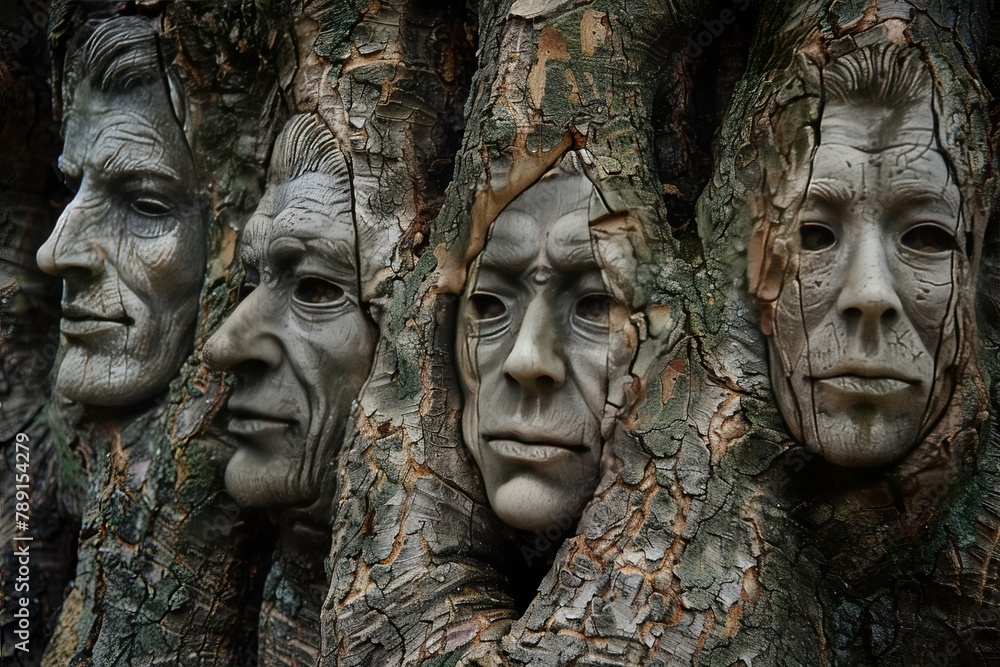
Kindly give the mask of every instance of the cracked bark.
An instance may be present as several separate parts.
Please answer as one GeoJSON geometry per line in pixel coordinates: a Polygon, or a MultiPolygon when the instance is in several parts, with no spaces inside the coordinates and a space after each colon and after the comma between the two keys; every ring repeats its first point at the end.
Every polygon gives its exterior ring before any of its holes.
{"type": "MultiPolygon", "coordinates": [[[[204,426],[221,404],[220,385],[193,359],[184,365],[168,393],[128,409],[83,411],[78,420],[67,420],[65,439],[92,462],[87,474],[76,575],[43,662],[54,665],[250,664],[255,659],[256,605],[253,592],[267,557],[267,540],[256,528],[263,523],[224,496],[222,474],[230,448],[204,432],[204,426]]],[[[197,337],[219,321],[228,297],[223,270],[235,240],[235,231],[258,198],[269,142],[280,119],[277,83],[268,37],[290,29],[278,17],[248,6],[180,2],[131,8],[115,3],[60,2],[55,4],[50,29],[58,88],[67,41],[87,19],[136,10],[154,17],[160,26],[162,51],[173,57],[165,64],[179,74],[192,122],[185,128],[204,189],[195,195],[206,201],[208,263],[197,337]]]]}
{"type": "MultiPolygon", "coordinates": [[[[212,203],[213,237],[197,345],[216,327],[232,294],[225,273],[240,223],[256,202],[271,137],[287,113],[317,110],[349,143],[358,233],[383,239],[384,253],[365,266],[365,287],[383,334],[378,356],[340,463],[328,593],[321,562],[324,549],[278,538],[272,564],[266,560],[275,537],[253,532],[265,519],[226,500],[220,474],[229,451],[203,430],[225,394],[193,357],[167,396],[128,415],[51,411],[59,437],[46,439],[44,422],[34,422],[40,448],[56,448],[63,474],[76,462],[84,475],[57,488],[56,471],[40,467],[35,506],[83,514],[78,573],[48,654],[48,664],[312,664],[319,652],[321,664],[987,664],[1000,658],[997,441],[996,227],[988,231],[976,322],[968,317],[960,391],[926,444],[900,464],[868,474],[832,468],[792,441],[771,397],[764,340],[747,293],[745,250],[757,212],[750,203],[763,183],[781,183],[780,161],[796,151],[772,124],[775,107],[815,118],[817,103],[808,76],[789,67],[795,52],[819,58],[889,27],[925,52],[957,126],[968,126],[974,178],[962,193],[992,204],[992,125],[979,87],[992,84],[996,28],[987,33],[988,3],[796,1],[751,3],[477,2],[479,52],[469,105],[462,111],[472,39],[464,8],[416,2],[209,5],[193,2],[56,3],[52,31],[57,77],[62,44],[88,12],[140,11],[159,16],[200,127],[192,142],[212,203]],[[610,443],[616,458],[575,528],[554,516],[551,532],[518,534],[494,517],[460,433],[461,400],[454,370],[454,301],[493,216],[570,148],[589,149],[610,208],[630,211],[646,242],[634,334],[643,340],[633,364],[637,402],[610,443]],[[686,38],[707,30],[725,8],[737,23],[696,56],[686,38]],[[261,602],[252,591],[269,567],[261,602]],[[449,159],[464,128],[457,165],[449,159]]],[[[24,400],[4,399],[4,426],[24,431],[43,401],[40,369],[9,384],[24,400]]],[[[37,246],[52,218],[13,229],[7,248],[37,246]]],[[[27,336],[4,326],[4,374],[15,372],[27,336]]],[[[16,310],[15,321],[41,331],[47,311],[38,322],[16,310]]],[[[54,567],[48,603],[62,586],[54,567]]],[[[38,220],[48,215],[47,203],[34,201],[38,220]]]]}
{"type": "MultiPolygon", "coordinates": [[[[887,8],[864,2],[764,3],[747,70],[716,144],[714,176],[697,209],[700,243],[676,223],[678,244],[655,245],[664,230],[649,226],[658,272],[644,275],[649,335],[637,355],[637,372],[645,349],[652,357],[641,400],[613,445],[619,464],[611,469],[526,609],[517,608],[510,577],[525,576],[518,539],[488,511],[474,466],[460,446],[452,356],[452,295],[460,291],[464,263],[479,248],[484,230],[475,223],[492,215],[574,142],[619,161],[617,173],[600,172],[629,205],[662,214],[657,186],[642,164],[650,159],[652,83],[628,76],[641,52],[643,72],[657,71],[627,17],[643,15],[637,8],[518,2],[480,5],[481,47],[462,159],[432,241],[435,259],[406,278],[389,309],[399,313],[384,333],[379,358],[343,468],[341,500],[334,529],[332,589],[324,611],[324,664],[566,664],[981,664],[996,659],[996,454],[985,393],[995,372],[995,345],[980,347],[971,309],[964,312],[961,378],[948,410],[916,450],[892,466],[870,473],[834,468],[791,441],[771,397],[762,336],[747,295],[745,256],[754,189],[770,183],[781,195],[781,158],[794,168],[791,140],[767,125],[778,105],[817,117],[817,94],[791,76],[789,64],[796,52],[821,60],[852,42],[902,36],[927,54],[938,86],[968,130],[963,195],[975,211],[970,249],[982,233],[992,200],[992,130],[976,64],[986,42],[987,6],[897,3],[887,8]],[[587,13],[606,11],[609,39],[593,60],[581,57],[587,13]],[[579,80],[614,81],[611,104],[599,114],[579,80]]],[[[968,281],[959,287],[965,304],[974,297],[968,281]]],[[[660,175],[668,181],[676,166],[660,164],[660,175]]],[[[684,147],[667,129],[659,138],[684,147]]],[[[692,103],[679,92],[676,107],[692,103]]]]}
{"type": "Polygon", "coordinates": [[[50,118],[51,97],[47,82],[49,66],[45,36],[48,3],[18,3],[8,8],[0,30],[0,160],[3,172],[0,182],[0,353],[0,440],[3,452],[0,539],[5,546],[0,558],[0,618],[3,664],[37,665],[47,638],[49,624],[62,599],[63,589],[72,574],[72,547],[78,527],[59,505],[55,446],[46,423],[45,379],[54,360],[58,338],[58,286],[38,270],[33,255],[55,223],[55,212],[49,202],[60,198],[59,185],[52,167],[57,154],[58,127],[50,118]],[[36,538],[31,545],[30,587],[25,589],[18,558],[13,553],[17,496],[16,475],[27,472],[31,493],[30,534],[36,538]],[[15,599],[28,597],[32,653],[15,654],[15,644],[23,639],[13,632],[21,627],[13,614],[20,606],[15,599]],[[16,435],[23,432],[30,437],[27,459],[17,457],[16,435]]]}

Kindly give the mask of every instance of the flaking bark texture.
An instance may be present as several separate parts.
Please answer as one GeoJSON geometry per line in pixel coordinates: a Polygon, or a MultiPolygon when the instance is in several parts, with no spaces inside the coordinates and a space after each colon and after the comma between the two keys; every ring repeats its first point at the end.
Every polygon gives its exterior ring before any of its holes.
{"type": "MultiPolygon", "coordinates": [[[[463,287],[467,262],[481,250],[489,224],[502,208],[572,149],[588,149],[609,211],[625,211],[638,240],[631,252],[647,261],[655,253],[659,264],[643,264],[641,280],[678,294],[689,286],[688,272],[674,261],[675,252],[663,219],[662,187],[653,170],[653,108],[663,71],[680,65],[681,43],[670,39],[707,8],[606,3],[484,2],[479,5],[479,54],[461,157],[431,245],[413,272],[394,286],[375,370],[361,399],[358,433],[346,451],[331,556],[333,582],[323,617],[324,664],[451,664],[475,644],[474,654],[486,661],[528,661],[533,654],[544,664],[568,662],[607,648],[605,622],[596,626],[573,612],[574,577],[545,580],[559,591],[533,599],[524,618],[565,619],[568,632],[521,638],[523,631],[511,625],[519,614],[517,599],[537,585],[567,527],[563,517],[553,517],[554,535],[520,535],[501,524],[486,503],[478,473],[463,445],[459,428],[460,400],[454,368],[454,300],[463,287]]],[[[678,322],[667,309],[653,309],[654,317],[635,324],[634,336],[645,336],[656,349],[674,346],[678,322]]],[[[620,664],[636,662],[638,654],[620,652],[620,643],[607,650],[620,664]]],[[[553,572],[558,572],[572,558],[560,551],[553,572]]],[[[617,503],[610,516],[626,515],[617,503]]]]}
{"type": "MultiPolygon", "coordinates": [[[[349,161],[359,253],[362,297],[377,325],[383,316],[385,287],[411,270],[427,242],[429,222],[439,207],[462,123],[460,109],[467,83],[471,46],[464,8],[447,3],[417,2],[348,3],[327,1],[307,3],[299,11],[295,31],[295,67],[282,67],[286,94],[295,113],[318,113],[335,132],[349,161]]],[[[330,585],[323,563],[329,551],[328,526],[322,525],[311,536],[279,527],[278,545],[264,591],[259,630],[261,665],[316,665],[320,651],[320,609],[330,585]]],[[[331,505],[337,488],[332,476],[325,502],[331,505]]]]}
{"type": "Polygon", "coordinates": [[[0,542],[4,546],[0,558],[0,663],[37,666],[50,631],[49,624],[62,601],[63,589],[72,574],[72,550],[78,527],[59,507],[55,445],[46,421],[46,378],[55,358],[58,341],[58,285],[39,271],[33,256],[53,226],[57,214],[52,202],[62,198],[53,165],[58,153],[58,125],[51,120],[51,97],[48,85],[49,64],[45,31],[48,19],[48,2],[16,2],[4,7],[0,15],[0,214],[0,424],[3,461],[0,471],[0,542]],[[22,597],[28,599],[29,652],[18,651],[15,645],[26,635],[15,636],[14,629],[25,629],[14,615],[22,597]],[[18,529],[15,511],[30,505],[28,530],[18,529]],[[13,546],[29,546],[30,562],[24,570],[13,546]],[[19,432],[29,437],[23,449],[16,449],[19,432]],[[31,491],[30,501],[18,496],[18,491],[31,491]],[[14,535],[34,538],[15,544],[14,535]]]}
{"type": "MultiPolygon", "coordinates": [[[[869,472],[837,468],[810,454],[789,436],[771,395],[763,334],[748,295],[745,250],[751,239],[751,199],[769,186],[776,197],[796,166],[789,138],[767,129],[778,106],[817,119],[819,95],[789,68],[798,57],[817,60],[878,40],[897,39],[921,49],[951,110],[944,126],[964,128],[957,159],[970,174],[961,191],[979,217],[967,242],[970,258],[977,253],[993,198],[992,133],[977,63],[984,49],[989,8],[982,4],[830,2],[764,3],[746,74],[717,141],[715,173],[697,211],[702,244],[659,245],[656,225],[646,227],[657,269],[639,278],[648,295],[645,336],[634,363],[640,400],[613,445],[616,460],[524,613],[516,607],[507,575],[526,572],[517,555],[543,559],[555,536],[516,536],[489,512],[473,465],[460,443],[450,300],[461,290],[465,263],[481,246],[486,223],[571,145],[593,150],[603,178],[637,211],[646,206],[664,220],[645,162],[651,161],[649,100],[655,87],[632,71],[655,77],[629,17],[643,16],[646,29],[659,17],[643,8],[518,2],[480,5],[480,53],[463,154],[432,244],[437,249],[403,283],[390,306],[377,368],[362,401],[357,433],[346,456],[332,552],[333,582],[324,617],[324,664],[821,664],[988,664],[996,660],[997,590],[996,438],[987,422],[987,388],[995,371],[995,345],[983,345],[968,310],[961,325],[963,365],[949,409],[914,452],[895,464],[869,472]],[[588,55],[582,29],[595,11],[607,37],[588,55]],[[597,54],[616,65],[608,103],[603,107],[597,54]]],[[[981,302],[996,292],[988,277],[980,281],[981,302]]]]}
{"type": "MultiPolygon", "coordinates": [[[[95,463],[88,472],[76,576],[44,663],[51,665],[241,665],[255,662],[256,605],[269,543],[257,527],[267,525],[224,495],[222,474],[231,449],[204,431],[225,395],[195,357],[184,365],[168,393],[127,410],[86,410],[64,435],[95,463]]],[[[63,3],[56,5],[51,28],[58,86],[67,42],[87,19],[112,19],[117,12],[148,14],[159,23],[165,64],[179,75],[188,107],[186,131],[204,190],[192,194],[206,203],[208,261],[198,329],[199,344],[221,316],[228,297],[224,271],[232,255],[236,232],[258,199],[270,142],[282,117],[276,71],[270,49],[291,26],[252,3],[63,3]]]]}

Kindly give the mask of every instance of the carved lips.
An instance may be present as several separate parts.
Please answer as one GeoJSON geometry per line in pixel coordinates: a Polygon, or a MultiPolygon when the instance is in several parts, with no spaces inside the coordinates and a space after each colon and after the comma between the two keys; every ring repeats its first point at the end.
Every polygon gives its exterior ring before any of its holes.
{"type": "Polygon", "coordinates": [[[96,336],[116,330],[121,327],[128,327],[134,325],[134,319],[126,315],[124,310],[110,313],[103,313],[97,309],[93,309],[74,303],[64,303],[62,307],[63,315],[60,325],[60,330],[67,336],[79,338],[91,336],[96,336]]]}
{"type": "Polygon", "coordinates": [[[844,400],[859,402],[877,402],[887,400],[899,400],[898,394],[916,389],[919,391],[920,378],[904,375],[900,371],[883,366],[872,365],[868,360],[856,363],[841,364],[833,370],[816,374],[812,378],[812,382],[820,388],[835,393],[841,394],[844,400]]]}
{"type": "Polygon", "coordinates": [[[488,447],[494,451],[498,458],[504,459],[512,463],[522,463],[528,465],[535,465],[548,463],[564,457],[586,455],[590,448],[578,442],[565,441],[555,438],[551,434],[537,435],[523,433],[510,434],[512,435],[482,436],[488,447]]]}
{"type": "Polygon", "coordinates": [[[266,452],[278,454],[283,450],[282,446],[290,429],[295,425],[294,421],[259,412],[237,405],[233,405],[239,397],[235,396],[230,400],[228,431],[239,439],[241,444],[259,447],[266,452]]]}

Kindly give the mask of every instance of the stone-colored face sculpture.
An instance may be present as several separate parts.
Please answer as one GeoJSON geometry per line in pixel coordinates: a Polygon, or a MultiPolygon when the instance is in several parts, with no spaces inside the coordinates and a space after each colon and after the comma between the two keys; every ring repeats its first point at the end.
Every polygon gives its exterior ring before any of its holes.
{"type": "Polygon", "coordinates": [[[56,374],[56,390],[72,400],[87,404],[114,406],[134,403],[163,391],[191,349],[205,258],[203,214],[197,204],[195,168],[182,128],[173,113],[164,80],[121,92],[104,93],[83,83],[76,92],[65,127],[65,143],[59,166],[77,193],[59,219],[55,229],[36,256],[41,269],[64,280],[61,327],[65,352],[56,374]]]}
{"type": "MultiPolygon", "coordinates": [[[[370,367],[375,341],[374,328],[360,302],[355,230],[352,216],[350,186],[345,167],[337,174],[308,171],[271,183],[243,234],[240,257],[247,273],[239,305],[207,343],[204,354],[210,366],[231,372],[238,379],[228,402],[229,429],[238,447],[226,470],[226,487],[239,503],[256,507],[307,506],[320,499],[324,469],[334,461],[350,410],[370,367]]],[[[293,162],[297,157],[289,153],[290,127],[275,147],[276,161],[293,162]]],[[[291,124],[298,127],[315,122],[301,116],[291,124]]],[[[331,139],[325,149],[336,151],[331,139]]]]}
{"type": "Polygon", "coordinates": [[[771,348],[772,376],[781,411],[808,448],[840,466],[867,467],[889,463],[909,451],[938,415],[930,413],[938,364],[951,364],[956,343],[941,336],[953,300],[956,239],[962,198],[935,137],[930,97],[893,108],[834,100],[825,106],[805,202],[799,214],[798,280],[784,287],[777,302],[771,348]]]}
{"type": "Polygon", "coordinates": [[[516,528],[540,531],[569,518],[575,519],[595,489],[600,471],[604,437],[601,430],[609,384],[609,312],[614,303],[605,284],[591,244],[588,209],[593,186],[584,174],[554,173],[528,189],[504,209],[492,225],[485,248],[473,266],[468,287],[461,300],[457,345],[464,398],[463,427],[465,440],[480,469],[491,505],[500,518],[516,528]]]}

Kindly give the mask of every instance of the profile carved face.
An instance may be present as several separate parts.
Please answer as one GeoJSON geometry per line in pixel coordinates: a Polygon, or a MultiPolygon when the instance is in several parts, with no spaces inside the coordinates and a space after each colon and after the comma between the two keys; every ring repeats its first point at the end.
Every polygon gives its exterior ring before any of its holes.
{"type": "Polygon", "coordinates": [[[291,121],[276,141],[267,190],[242,235],[239,258],[246,272],[238,306],[206,344],[204,354],[209,366],[230,372],[237,380],[228,402],[229,430],[237,449],[226,470],[226,488],[240,504],[259,507],[297,506],[305,508],[317,502],[323,494],[323,476],[340,446],[350,408],[366,377],[374,351],[375,331],[360,300],[356,240],[346,163],[330,133],[315,116],[299,116],[291,121]]]}
{"type": "Polygon", "coordinates": [[[64,354],[56,372],[55,391],[83,404],[114,406],[134,403],[162,392],[192,348],[194,328],[205,261],[204,218],[196,194],[198,190],[192,156],[169,97],[165,75],[160,75],[131,88],[102,90],[84,81],[76,88],[65,125],[65,143],[59,167],[76,193],[36,257],[41,270],[64,279],[61,328],[64,354]]]}
{"type": "Polygon", "coordinates": [[[594,187],[584,174],[553,171],[510,203],[493,222],[483,251],[472,266],[469,282],[460,304],[457,347],[464,401],[463,422],[464,439],[481,471],[492,508],[504,522],[521,529],[540,531],[568,518],[575,519],[594,492],[600,474],[603,445],[609,434],[606,415],[610,379],[620,372],[610,349],[611,322],[626,309],[611,296],[596,258],[590,235],[590,203],[594,187]]]}
{"type": "Polygon", "coordinates": [[[832,96],[824,107],[820,127],[821,140],[813,155],[811,173],[798,219],[796,275],[784,284],[775,305],[770,351],[772,378],[782,415],[807,447],[837,465],[868,468],[893,462],[911,450],[940,414],[942,402],[936,398],[951,391],[942,371],[954,362],[957,342],[945,333],[954,308],[956,264],[962,200],[947,159],[936,138],[929,82],[921,76],[906,89],[910,96],[896,105],[832,96]]]}

